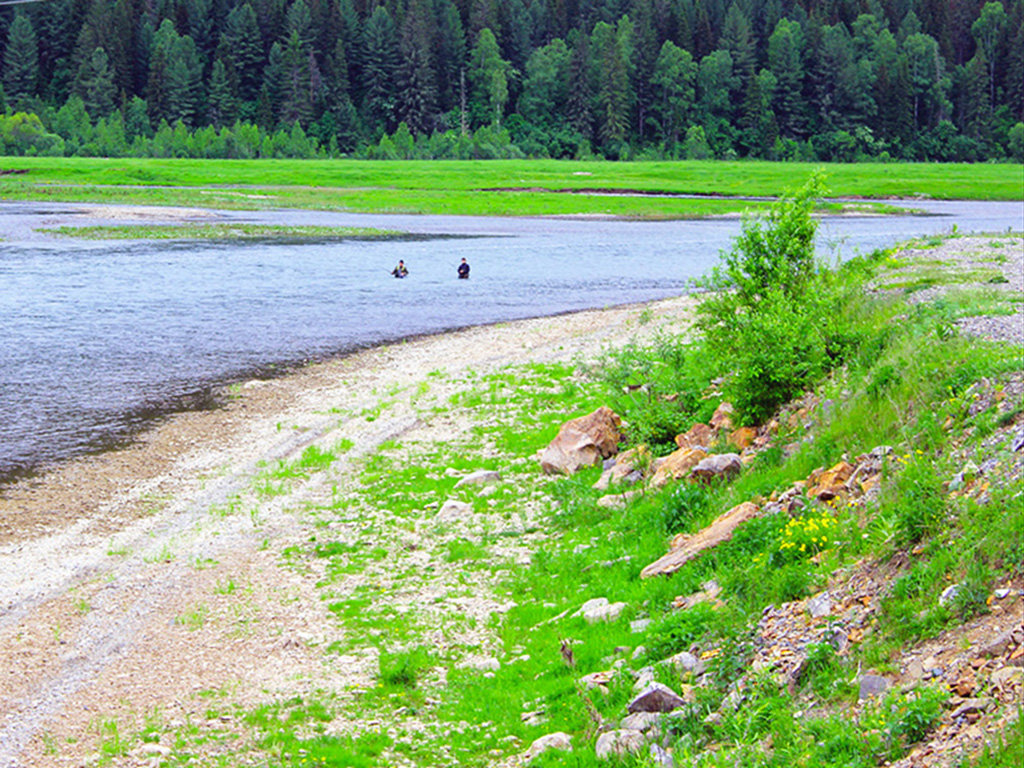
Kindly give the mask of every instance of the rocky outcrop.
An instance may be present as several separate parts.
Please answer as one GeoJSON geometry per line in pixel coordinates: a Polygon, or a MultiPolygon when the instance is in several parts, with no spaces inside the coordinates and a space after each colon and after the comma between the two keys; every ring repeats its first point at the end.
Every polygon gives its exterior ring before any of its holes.
{"type": "Polygon", "coordinates": [[[541,469],[548,474],[572,474],[583,468],[596,465],[617,452],[619,444],[623,438],[620,430],[621,418],[605,405],[592,413],[569,421],[562,425],[556,438],[545,448],[540,457],[541,469]]]}

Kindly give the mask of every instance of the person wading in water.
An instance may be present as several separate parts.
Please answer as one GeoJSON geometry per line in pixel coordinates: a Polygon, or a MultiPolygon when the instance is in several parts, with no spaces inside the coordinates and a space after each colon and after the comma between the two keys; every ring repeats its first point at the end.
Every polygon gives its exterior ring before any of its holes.
{"type": "Polygon", "coordinates": [[[398,264],[390,273],[396,278],[404,278],[408,275],[408,271],[405,265],[403,260],[399,260],[398,264]]]}
{"type": "Polygon", "coordinates": [[[468,279],[470,272],[470,268],[465,258],[462,258],[461,262],[457,269],[458,279],[468,279]]]}

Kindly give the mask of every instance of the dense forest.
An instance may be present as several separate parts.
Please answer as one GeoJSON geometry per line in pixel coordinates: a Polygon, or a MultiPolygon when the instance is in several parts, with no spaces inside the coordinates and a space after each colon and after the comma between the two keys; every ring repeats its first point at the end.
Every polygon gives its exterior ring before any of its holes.
{"type": "Polygon", "coordinates": [[[2,56],[0,150],[7,154],[228,157],[350,155],[369,157],[603,157],[611,159],[737,157],[814,160],[1022,160],[1024,144],[1024,0],[467,0],[44,0],[7,5],[0,12],[2,56]]]}

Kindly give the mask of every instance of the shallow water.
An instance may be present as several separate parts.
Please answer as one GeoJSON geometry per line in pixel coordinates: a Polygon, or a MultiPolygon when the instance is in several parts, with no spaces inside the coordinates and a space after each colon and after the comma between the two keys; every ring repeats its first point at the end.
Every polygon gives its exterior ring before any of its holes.
{"type": "MultiPolygon", "coordinates": [[[[109,444],[166,411],[209,404],[212,386],[395,339],[465,326],[660,298],[685,292],[691,279],[707,271],[739,230],[738,219],[639,223],[597,220],[352,215],[297,211],[216,214],[218,219],[271,223],[367,226],[450,237],[379,242],[231,243],[103,242],[57,241],[35,231],[41,224],[104,223],[83,214],[90,207],[17,203],[0,206],[0,348],[0,479],[109,444]],[[409,265],[410,277],[396,281],[388,273],[400,257],[409,265]],[[464,256],[473,267],[470,281],[455,280],[455,268],[464,256]]],[[[1023,227],[1021,203],[934,203],[935,217],[826,218],[819,233],[819,249],[845,257],[912,237],[957,229],[995,231],[1023,227]]]]}

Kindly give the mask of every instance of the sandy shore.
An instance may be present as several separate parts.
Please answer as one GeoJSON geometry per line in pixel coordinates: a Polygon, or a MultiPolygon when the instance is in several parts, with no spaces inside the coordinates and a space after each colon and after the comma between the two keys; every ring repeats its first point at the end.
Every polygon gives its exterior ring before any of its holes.
{"type": "MultiPolygon", "coordinates": [[[[205,717],[204,691],[224,691],[240,707],[295,695],[311,689],[341,692],[371,681],[377,667],[374,658],[351,656],[326,663],[323,648],[345,631],[323,607],[315,571],[282,567],[282,552],[315,534],[315,521],[300,512],[336,494],[354,463],[386,440],[451,440],[471,426],[452,411],[432,419],[423,401],[442,403],[473,386],[472,378],[511,364],[595,358],[605,347],[685,327],[693,299],[684,298],[480,327],[371,350],[313,366],[274,381],[251,381],[230,389],[226,408],[171,417],[125,449],[75,460],[44,475],[6,489],[0,497],[0,766],[81,765],[95,755],[105,735],[97,722],[117,722],[125,733],[138,729],[157,711],[167,727],[205,717]],[[353,447],[327,471],[297,484],[286,498],[262,495],[254,487],[265,468],[298,457],[308,445],[327,447],[344,442],[353,447]],[[241,595],[221,588],[224,584],[239,585],[241,595]]],[[[116,765],[145,765],[153,754],[135,750],[116,759],[116,765]]],[[[490,612],[484,588],[479,601],[461,610],[490,612]]]]}

